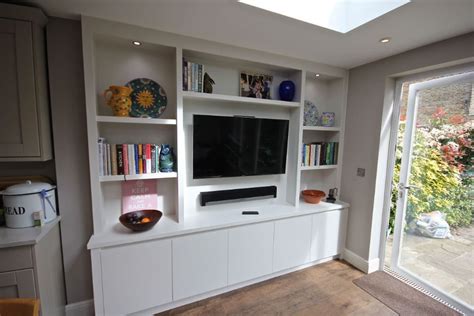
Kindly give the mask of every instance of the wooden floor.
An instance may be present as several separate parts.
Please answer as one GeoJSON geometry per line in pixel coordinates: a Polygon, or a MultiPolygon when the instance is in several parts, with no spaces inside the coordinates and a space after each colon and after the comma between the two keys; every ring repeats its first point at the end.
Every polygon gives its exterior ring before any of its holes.
{"type": "Polygon", "coordinates": [[[214,297],[171,310],[158,315],[304,315],[322,315],[326,316],[335,315],[397,315],[397,314],[351,282],[364,274],[342,261],[336,260],[302,270],[214,297]]]}

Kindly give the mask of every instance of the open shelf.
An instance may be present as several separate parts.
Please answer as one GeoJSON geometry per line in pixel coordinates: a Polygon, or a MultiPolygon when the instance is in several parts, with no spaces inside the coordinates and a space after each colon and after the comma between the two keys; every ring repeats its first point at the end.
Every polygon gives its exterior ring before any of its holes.
{"type": "Polygon", "coordinates": [[[303,126],[303,130],[314,131],[321,131],[334,132],[338,132],[342,129],[339,127],[333,127],[315,126],[303,126]]]}
{"type": "Polygon", "coordinates": [[[188,91],[182,91],[184,100],[192,100],[215,101],[220,101],[236,103],[259,104],[273,106],[285,107],[296,108],[300,106],[300,102],[291,102],[278,100],[266,99],[261,99],[245,97],[228,95],[203,93],[188,91]]]}
{"type": "Polygon", "coordinates": [[[158,179],[177,178],[177,172],[161,172],[159,173],[146,174],[132,175],[123,175],[101,176],[100,178],[100,182],[112,182],[116,181],[137,180],[158,179]]]}
{"type": "Polygon", "coordinates": [[[333,169],[337,169],[338,167],[338,165],[322,165],[318,166],[301,166],[300,169],[301,171],[314,170],[322,170],[333,169]]]}
{"type": "Polygon", "coordinates": [[[106,116],[96,116],[96,120],[97,122],[108,123],[141,124],[145,124],[168,125],[176,125],[176,119],[171,119],[149,118],[142,118],[128,117],[106,116]]]}

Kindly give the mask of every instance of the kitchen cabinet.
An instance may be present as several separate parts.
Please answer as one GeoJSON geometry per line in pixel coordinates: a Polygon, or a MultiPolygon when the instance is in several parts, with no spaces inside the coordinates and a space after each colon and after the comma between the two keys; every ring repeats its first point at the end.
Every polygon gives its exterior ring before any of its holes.
{"type": "Polygon", "coordinates": [[[310,262],[311,232],[312,216],[300,216],[298,217],[275,221],[274,249],[273,270],[275,272],[286,269],[295,267],[310,262]]]}
{"type": "Polygon", "coordinates": [[[274,222],[266,222],[262,223],[244,226],[229,229],[229,284],[234,284],[270,274],[272,273],[274,224],[274,222]]]}
{"type": "Polygon", "coordinates": [[[173,299],[177,300],[206,292],[227,286],[228,260],[227,254],[228,250],[228,230],[218,230],[214,231],[180,237],[173,239],[173,299]]]}
{"type": "Polygon", "coordinates": [[[172,301],[172,281],[171,240],[159,240],[129,245],[125,247],[117,247],[106,249],[101,253],[104,302],[105,315],[119,315],[126,314],[149,308],[159,304],[164,304],[172,301]],[[137,295],[137,288],[140,288],[140,295],[137,295]]]}
{"type": "Polygon", "coordinates": [[[347,221],[348,209],[341,209],[343,210],[338,210],[320,213],[312,215],[312,233],[311,256],[311,261],[315,261],[334,256],[342,252],[344,246],[346,233],[345,235],[347,221]]]}
{"type": "Polygon", "coordinates": [[[46,18],[40,9],[0,3],[0,63],[1,74],[0,79],[0,161],[44,161],[52,158],[52,146],[50,126],[47,77],[46,64],[44,28],[46,18]]]}
{"type": "Polygon", "coordinates": [[[60,216],[51,222],[40,228],[35,227],[19,229],[0,227],[0,298],[39,298],[41,303],[40,309],[43,316],[49,316],[64,315],[65,307],[65,295],[59,224],[60,216]]]}

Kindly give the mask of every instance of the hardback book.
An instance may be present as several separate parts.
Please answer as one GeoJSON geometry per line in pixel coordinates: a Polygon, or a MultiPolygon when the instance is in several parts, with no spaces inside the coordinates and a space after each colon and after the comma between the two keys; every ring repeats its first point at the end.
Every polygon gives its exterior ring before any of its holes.
{"type": "Polygon", "coordinates": [[[143,146],[142,144],[138,144],[138,167],[139,171],[138,174],[142,174],[144,173],[143,170],[144,170],[143,165],[143,146]]]}
{"type": "Polygon", "coordinates": [[[151,173],[156,173],[156,145],[152,144],[151,147],[151,173]]]}
{"type": "Polygon", "coordinates": [[[146,173],[149,174],[151,173],[151,144],[146,144],[145,156],[146,168],[146,173]]]}
{"type": "Polygon", "coordinates": [[[105,140],[104,138],[98,138],[97,149],[98,147],[98,151],[99,169],[99,176],[103,176],[105,175],[104,170],[104,150],[103,152],[104,146],[103,147],[105,140]]]}
{"type": "Polygon", "coordinates": [[[200,64],[198,64],[198,82],[197,84],[198,88],[198,92],[203,92],[203,74],[203,66],[200,64]]]}
{"type": "Polygon", "coordinates": [[[110,144],[106,144],[106,149],[107,155],[106,159],[107,169],[107,175],[111,175],[111,149],[110,144]]]}
{"type": "Polygon", "coordinates": [[[117,146],[116,151],[117,149],[117,169],[118,175],[123,175],[124,173],[123,153],[123,147],[121,146],[117,146]]]}
{"type": "Polygon", "coordinates": [[[187,62],[188,79],[187,84],[187,91],[192,91],[192,63],[188,61],[187,62]]]}
{"type": "Polygon", "coordinates": [[[117,145],[115,144],[111,144],[111,175],[117,175],[117,154],[116,149],[117,145]]]}
{"type": "Polygon", "coordinates": [[[156,172],[158,173],[160,169],[159,168],[159,163],[161,150],[161,146],[159,145],[155,145],[156,149],[156,172]]]}
{"type": "Polygon", "coordinates": [[[187,90],[188,80],[188,71],[187,62],[183,57],[183,91],[185,91],[187,90]]]}
{"type": "Polygon", "coordinates": [[[194,81],[194,90],[195,92],[199,92],[198,89],[199,74],[197,73],[199,72],[198,67],[199,65],[195,63],[194,64],[194,70],[195,74],[194,81]]]}
{"type": "Polygon", "coordinates": [[[310,146],[311,150],[310,154],[311,158],[310,163],[311,166],[315,166],[316,149],[316,145],[315,144],[311,144],[310,146]]]}
{"type": "Polygon", "coordinates": [[[134,144],[134,152],[135,158],[134,156],[135,170],[135,174],[140,174],[139,169],[139,153],[138,144],[134,144]]]}
{"type": "Polygon", "coordinates": [[[127,145],[128,149],[128,160],[129,170],[129,174],[132,175],[136,174],[135,170],[134,157],[134,146],[133,144],[129,144],[127,145]]]}
{"type": "Polygon", "coordinates": [[[128,148],[127,144],[124,144],[120,146],[122,146],[123,156],[123,169],[124,175],[129,175],[129,170],[128,153],[128,148]]]}

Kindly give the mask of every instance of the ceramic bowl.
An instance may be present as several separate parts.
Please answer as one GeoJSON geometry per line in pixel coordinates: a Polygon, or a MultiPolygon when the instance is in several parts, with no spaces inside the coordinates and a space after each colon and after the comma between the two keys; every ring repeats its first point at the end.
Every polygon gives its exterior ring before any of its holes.
{"type": "Polygon", "coordinates": [[[161,218],[163,214],[161,211],[149,209],[147,210],[143,210],[135,211],[124,214],[122,214],[119,218],[120,223],[126,227],[134,231],[145,231],[151,229],[161,218]],[[144,217],[150,220],[147,222],[143,222],[144,217]]]}
{"type": "Polygon", "coordinates": [[[325,197],[326,196],[325,192],[318,190],[303,190],[302,193],[303,198],[306,203],[316,204],[320,203],[321,199],[325,197]]]}

